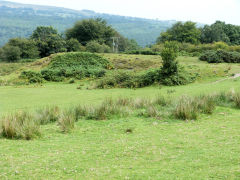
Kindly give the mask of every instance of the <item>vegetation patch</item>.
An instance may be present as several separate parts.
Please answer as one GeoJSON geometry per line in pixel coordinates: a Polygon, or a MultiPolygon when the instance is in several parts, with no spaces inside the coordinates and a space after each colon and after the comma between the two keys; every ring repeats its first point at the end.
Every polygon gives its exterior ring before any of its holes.
{"type": "Polygon", "coordinates": [[[199,59],[203,61],[207,61],[209,63],[224,63],[222,62],[229,63],[240,63],[240,53],[238,52],[230,52],[223,50],[216,50],[218,51],[210,50],[212,51],[207,51],[202,54],[199,59]]]}

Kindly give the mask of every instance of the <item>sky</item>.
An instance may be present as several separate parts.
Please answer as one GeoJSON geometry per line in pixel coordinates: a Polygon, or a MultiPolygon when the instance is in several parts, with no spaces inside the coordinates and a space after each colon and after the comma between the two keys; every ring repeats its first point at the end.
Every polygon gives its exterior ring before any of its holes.
{"type": "Polygon", "coordinates": [[[10,1],[22,3],[44,5],[48,5],[68,8],[78,10],[86,9],[95,11],[101,13],[106,13],[118,15],[137,17],[154,19],[165,20],[171,20],[186,21],[190,20],[196,22],[208,24],[212,24],[217,20],[225,21],[227,23],[235,24],[240,26],[240,0],[7,0],[10,1]]]}

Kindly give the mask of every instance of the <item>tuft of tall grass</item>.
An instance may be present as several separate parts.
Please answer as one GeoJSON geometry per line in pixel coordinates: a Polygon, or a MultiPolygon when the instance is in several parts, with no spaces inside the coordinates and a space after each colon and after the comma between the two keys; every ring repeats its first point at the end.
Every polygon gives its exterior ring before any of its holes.
{"type": "Polygon", "coordinates": [[[196,120],[198,116],[198,107],[196,102],[191,98],[187,96],[182,96],[177,104],[174,112],[174,116],[178,119],[187,120],[196,120]]]}
{"type": "Polygon", "coordinates": [[[193,100],[196,101],[198,110],[202,113],[208,114],[212,114],[214,111],[216,107],[215,98],[214,96],[208,95],[202,95],[197,97],[193,100]]]}
{"type": "Polygon", "coordinates": [[[112,116],[120,116],[122,117],[127,115],[129,113],[126,110],[126,108],[121,106],[116,103],[111,99],[106,99],[103,103],[99,105],[94,107],[90,107],[86,108],[86,113],[85,115],[86,119],[99,120],[104,120],[108,119],[112,116]]]}
{"type": "Polygon", "coordinates": [[[240,109],[240,92],[236,92],[233,97],[233,101],[236,107],[236,108],[240,109]]]}
{"type": "Polygon", "coordinates": [[[1,135],[6,138],[13,139],[22,139],[29,140],[34,138],[35,137],[40,135],[40,125],[34,118],[32,114],[25,112],[17,112],[17,113],[9,115],[6,116],[2,118],[1,123],[1,135]]]}
{"type": "Polygon", "coordinates": [[[119,97],[116,102],[117,105],[122,106],[131,106],[133,102],[133,99],[132,98],[124,97],[119,97]]]}
{"type": "Polygon", "coordinates": [[[147,107],[152,104],[151,100],[146,98],[139,98],[135,99],[135,101],[133,103],[133,107],[137,109],[142,109],[147,107]]]}
{"type": "Polygon", "coordinates": [[[61,113],[58,120],[58,125],[60,128],[61,132],[66,133],[70,132],[73,128],[74,130],[75,124],[75,117],[73,112],[71,111],[65,111],[61,113]]]}
{"type": "Polygon", "coordinates": [[[86,116],[87,115],[87,111],[88,111],[86,107],[79,105],[75,107],[74,106],[73,111],[74,117],[76,122],[80,119],[86,116]]]}
{"type": "Polygon", "coordinates": [[[153,103],[154,104],[162,106],[166,106],[170,104],[171,103],[170,99],[165,99],[167,98],[161,95],[158,95],[154,98],[153,103]]]}
{"type": "Polygon", "coordinates": [[[50,123],[57,122],[59,118],[60,112],[60,111],[59,107],[55,106],[56,107],[46,107],[42,109],[37,110],[35,114],[35,117],[40,124],[43,125],[50,123]]]}

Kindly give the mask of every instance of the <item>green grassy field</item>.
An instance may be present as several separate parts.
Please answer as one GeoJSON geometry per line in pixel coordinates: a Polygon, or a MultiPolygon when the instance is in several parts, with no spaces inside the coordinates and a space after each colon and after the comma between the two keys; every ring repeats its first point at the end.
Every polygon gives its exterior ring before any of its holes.
{"type": "MultiPolygon", "coordinates": [[[[21,140],[10,140],[0,137],[0,179],[235,179],[240,179],[240,122],[239,118],[240,113],[238,109],[227,107],[217,107],[212,115],[201,115],[197,121],[185,121],[170,119],[141,118],[133,115],[125,118],[115,118],[103,121],[83,120],[77,122],[75,128],[71,133],[65,134],[61,133],[57,124],[50,124],[41,126],[42,136],[31,141],[21,140]],[[126,129],[131,129],[132,133],[126,133],[126,129]]],[[[185,86],[167,87],[158,85],[139,89],[120,89],[88,90],[86,84],[81,90],[77,88],[80,82],[74,84],[62,83],[46,83],[42,85],[0,86],[0,113],[5,114],[20,110],[32,111],[41,107],[57,105],[62,108],[70,108],[77,104],[88,105],[94,105],[102,102],[106,98],[131,97],[135,98],[142,97],[151,98],[160,94],[167,97],[177,98],[183,95],[193,96],[203,94],[210,94],[223,91],[240,90],[240,79],[231,79],[215,83],[218,80],[235,73],[240,73],[238,64],[207,64],[199,61],[195,58],[180,57],[178,61],[192,71],[198,70],[201,75],[197,82],[185,86]]],[[[161,65],[159,57],[127,55],[110,55],[105,55],[118,69],[130,67],[137,71],[151,67],[157,67],[161,65]],[[125,59],[133,59],[126,66],[121,62],[125,59]],[[141,62],[133,63],[141,58],[141,62]]],[[[39,68],[28,64],[24,64],[12,70],[13,74],[7,73],[1,74],[1,79],[15,77],[18,72],[18,68],[39,68]]],[[[10,66],[6,63],[3,67],[10,66]]]]}

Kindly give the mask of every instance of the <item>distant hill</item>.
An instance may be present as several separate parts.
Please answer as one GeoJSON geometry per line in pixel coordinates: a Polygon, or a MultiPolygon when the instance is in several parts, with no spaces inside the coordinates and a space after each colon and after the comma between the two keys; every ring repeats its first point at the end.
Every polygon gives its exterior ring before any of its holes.
{"type": "Polygon", "coordinates": [[[97,13],[93,11],[87,10],[82,10],[80,11],[63,8],[47,6],[30,5],[10,2],[0,0],[0,46],[6,43],[9,38],[18,37],[28,37],[36,27],[41,25],[48,26],[50,25],[56,28],[62,33],[69,27],[73,26],[74,22],[86,18],[94,18],[99,17],[104,19],[111,25],[119,32],[126,37],[131,39],[135,39],[141,46],[145,46],[154,43],[160,32],[164,31],[168,28],[172,26],[176,21],[163,21],[147,19],[130,17],[121,16],[106,14],[97,13]]]}

